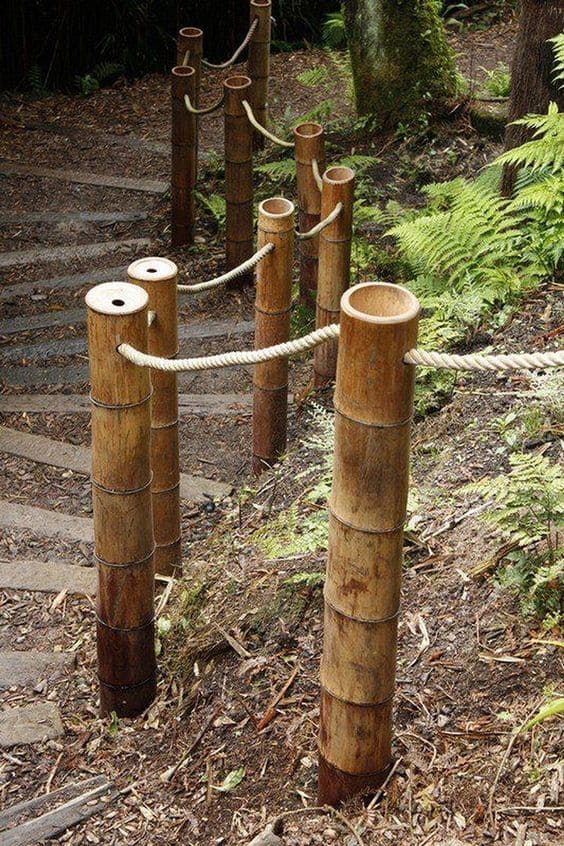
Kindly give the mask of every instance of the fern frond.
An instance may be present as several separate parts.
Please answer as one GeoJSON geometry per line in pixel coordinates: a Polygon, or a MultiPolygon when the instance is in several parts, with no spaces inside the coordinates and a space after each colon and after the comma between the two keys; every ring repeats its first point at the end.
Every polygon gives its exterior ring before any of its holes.
{"type": "Polygon", "coordinates": [[[264,174],[269,179],[276,182],[288,182],[294,179],[296,174],[295,163],[294,159],[287,158],[265,163],[256,167],[257,172],[264,174]]]}
{"type": "Polygon", "coordinates": [[[533,139],[515,148],[508,150],[496,159],[496,164],[501,165],[507,164],[527,167],[532,170],[547,169],[557,170],[564,169],[564,113],[560,113],[555,103],[550,103],[547,115],[529,115],[513,123],[517,125],[521,125],[534,130],[533,139]]]}
{"type": "Polygon", "coordinates": [[[297,81],[303,85],[309,87],[316,87],[327,80],[328,76],[328,69],[323,66],[304,70],[296,76],[297,81]]]}
{"type": "Polygon", "coordinates": [[[519,190],[509,206],[509,211],[518,211],[526,209],[540,209],[547,213],[564,214],[564,173],[560,174],[552,174],[539,181],[534,182],[519,190]]]}
{"type": "Polygon", "coordinates": [[[560,34],[547,40],[554,45],[553,49],[555,54],[554,75],[554,82],[562,82],[559,86],[560,88],[564,88],[564,33],[560,33],[560,34]]]}

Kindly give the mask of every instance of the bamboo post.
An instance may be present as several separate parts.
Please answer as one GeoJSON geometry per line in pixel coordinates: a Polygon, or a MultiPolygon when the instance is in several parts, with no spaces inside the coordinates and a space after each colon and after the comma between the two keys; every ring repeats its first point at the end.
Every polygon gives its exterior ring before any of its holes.
{"type": "MultiPolygon", "coordinates": [[[[194,83],[193,96],[190,95],[192,104],[196,107],[200,107],[201,77],[201,71],[203,51],[203,31],[195,27],[185,27],[179,30],[177,38],[177,54],[176,65],[181,66],[185,65],[194,69],[194,83]]],[[[195,180],[197,179],[198,146],[199,132],[199,120],[196,115],[195,118],[195,180]]]]}
{"type": "MultiPolygon", "coordinates": [[[[179,446],[178,431],[178,403],[177,374],[156,370],[150,370],[153,393],[151,408],[151,457],[152,479],[151,487],[155,544],[154,560],[155,572],[167,576],[180,576],[182,571],[181,543],[179,446]]],[[[141,286],[148,295],[149,312],[153,314],[148,331],[148,353],[161,357],[174,358],[178,351],[177,282],[177,266],[166,258],[151,257],[134,261],[128,268],[128,278],[131,283],[141,286]]]]}
{"type": "Polygon", "coordinates": [[[193,103],[195,92],[195,71],[193,67],[178,66],[172,69],[172,130],[171,134],[172,148],[172,176],[171,180],[172,210],[172,246],[177,247],[193,243],[195,215],[194,202],[194,191],[196,176],[196,116],[189,112],[186,107],[184,98],[187,93],[193,103]]]}
{"type": "MultiPolygon", "coordinates": [[[[316,312],[316,329],[339,321],[341,297],[350,284],[350,264],[352,233],[352,218],[355,174],[353,170],[347,167],[331,167],[324,173],[321,203],[321,219],[325,218],[335,207],[338,202],[343,203],[343,210],[334,221],[320,233],[318,280],[316,312]]],[[[337,359],[338,340],[334,338],[314,348],[314,375],[316,387],[320,387],[335,379],[337,359]]]]}
{"type": "Polygon", "coordinates": [[[110,282],[93,287],[86,296],[92,409],[92,474],[95,550],[98,575],[97,614],[97,648],[101,715],[114,711],[120,716],[135,716],[147,708],[156,693],[156,663],[154,647],[154,584],[150,449],[150,410],[151,388],[149,371],[129,363],[116,351],[120,342],[128,342],[141,351],[147,351],[147,294],[138,287],[126,283],[110,282]]]}
{"type": "MultiPolygon", "coordinates": [[[[294,204],[286,199],[277,196],[259,203],[258,224],[258,245],[261,249],[266,243],[273,243],[274,249],[257,264],[255,318],[255,350],[288,341],[289,337],[292,290],[292,265],[294,242],[294,204]]],[[[287,439],[288,373],[288,357],[255,365],[253,383],[253,470],[256,476],[273,464],[285,452],[287,439]]]]}
{"type": "Polygon", "coordinates": [[[391,766],[391,723],[402,557],[403,533],[408,489],[410,424],[413,408],[414,366],[403,364],[404,353],[416,346],[419,305],[413,294],[398,285],[365,282],[350,289],[342,296],[340,337],[335,398],[335,445],[333,482],[330,500],[329,548],[325,592],[324,646],[321,667],[321,700],[319,750],[319,803],[335,805],[360,792],[370,792],[382,784],[391,766]]]}
{"type": "MultiPolygon", "coordinates": [[[[267,129],[269,121],[268,110],[268,91],[270,67],[271,19],[271,0],[250,0],[250,23],[258,19],[258,24],[250,40],[248,51],[247,72],[252,81],[251,98],[250,102],[257,121],[267,129]]],[[[254,132],[254,149],[262,149],[264,145],[264,138],[259,132],[254,132]]]]}
{"type": "MultiPolygon", "coordinates": [[[[228,271],[233,269],[252,256],[253,252],[252,130],[241,102],[248,98],[251,85],[249,77],[235,74],[224,81],[225,161],[226,223],[226,262],[228,271]]],[[[252,283],[253,276],[252,271],[238,277],[227,285],[233,288],[252,283]]]]}
{"type": "MultiPolygon", "coordinates": [[[[323,127],[316,123],[303,123],[294,128],[299,230],[304,233],[318,224],[321,218],[321,194],[313,170],[313,161],[316,160],[320,175],[325,171],[325,144],[323,127]]],[[[315,309],[318,271],[319,236],[312,239],[300,241],[300,301],[315,309]]]]}

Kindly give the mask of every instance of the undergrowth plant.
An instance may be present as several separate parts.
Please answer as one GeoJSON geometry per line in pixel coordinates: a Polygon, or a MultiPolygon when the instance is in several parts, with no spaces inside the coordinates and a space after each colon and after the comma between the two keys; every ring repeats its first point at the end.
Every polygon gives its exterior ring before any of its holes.
{"type": "Polygon", "coordinates": [[[490,501],[488,510],[483,514],[483,519],[496,527],[511,546],[505,557],[505,564],[498,573],[499,582],[519,594],[524,613],[539,616],[548,628],[564,622],[564,543],[562,535],[564,528],[564,477],[559,466],[551,463],[545,455],[516,453],[509,457],[511,472],[464,486],[463,491],[477,493],[484,499],[490,501]]]}

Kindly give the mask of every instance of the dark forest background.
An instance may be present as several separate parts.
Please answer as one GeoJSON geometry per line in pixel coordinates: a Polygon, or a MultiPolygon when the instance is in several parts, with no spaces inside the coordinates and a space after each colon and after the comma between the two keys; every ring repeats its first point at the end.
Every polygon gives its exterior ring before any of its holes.
{"type": "MultiPolygon", "coordinates": [[[[246,33],[249,23],[249,0],[99,0],[2,0],[0,35],[0,89],[44,89],[76,90],[80,77],[91,74],[103,81],[120,72],[132,77],[156,70],[164,70],[173,64],[175,52],[175,32],[182,26],[200,26],[205,32],[204,55],[212,61],[222,61],[235,49],[246,33]]],[[[273,0],[273,12],[276,22],[273,32],[274,49],[320,40],[322,22],[327,14],[340,8],[340,0],[273,0]]]]}

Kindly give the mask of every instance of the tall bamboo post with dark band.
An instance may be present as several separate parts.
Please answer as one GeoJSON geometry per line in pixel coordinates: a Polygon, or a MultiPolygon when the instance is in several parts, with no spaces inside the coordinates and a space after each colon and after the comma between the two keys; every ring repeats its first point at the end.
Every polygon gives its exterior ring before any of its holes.
{"type": "Polygon", "coordinates": [[[117,352],[118,345],[125,341],[142,350],[147,351],[147,294],[140,287],[125,283],[111,282],[93,287],[86,296],[92,409],[92,474],[95,550],[98,574],[97,615],[97,647],[101,715],[116,712],[118,716],[136,716],[153,701],[156,689],[156,663],[154,645],[154,548],[151,493],[150,439],[150,409],[151,393],[150,370],[133,365],[117,352]]]}
{"type": "MultiPolygon", "coordinates": [[[[321,219],[324,219],[335,207],[338,202],[343,203],[343,210],[332,223],[321,232],[319,244],[319,260],[316,317],[316,328],[339,322],[341,296],[350,285],[350,264],[352,233],[352,221],[355,173],[351,168],[338,166],[329,168],[322,177],[321,219]]],[[[315,386],[320,387],[335,379],[336,371],[338,342],[336,338],[319,345],[314,351],[314,366],[315,386]]]]}
{"type": "Polygon", "coordinates": [[[196,176],[196,135],[197,129],[196,116],[187,110],[184,98],[187,93],[193,103],[196,73],[193,67],[178,66],[172,69],[171,93],[172,97],[172,167],[171,180],[172,210],[172,236],[171,241],[173,248],[193,243],[195,218],[194,199],[194,191],[196,176]]]}
{"type": "Polygon", "coordinates": [[[402,286],[367,282],[349,289],[342,298],[335,406],[335,445],[333,483],[330,501],[329,547],[325,593],[324,645],[321,666],[321,701],[319,751],[319,803],[335,805],[360,792],[368,792],[381,786],[391,766],[392,697],[394,692],[397,631],[402,561],[403,534],[408,490],[410,425],[413,410],[414,366],[403,363],[405,352],[416,347],[419,310],[418,300],[402,286]]]}
{"type": "MultiPolygon", "coordinates": [[[[321,221],[321,192],[318,185],[314,166],[321,175],[325,170],[325,144],[323,127],[316,123],[303,123],[294,128],[298,207],[298,219],[299,231],[307,232],[321,221]]],[[[300,298],[301,302],[315,309],[318,271],[319,236],[314,238],[300,241],[300,298]]]]}
{"type": "MultiPolygon", "coordinates": [[[[225,162],[226,222],[226,257],[227,271],[237,267],[252,256],[254,235],[253,226],[252,143],[252,128],[247,118],[242,102],[249,97],[251,82],[249,76],[235,75],[224,80],[225,162]]],[[[229,283],[229,287],[239,287],[251,283],[254,275],[250,272],[241,275],[229,283]]]]}
{"type": "MultiPolygon", "coordinates": [[[[275,248],[257,264],[255,319],[255,350],[289,341],[291,301],[292,297],[292,275],[295,217],[293,203],[281,197],[267,199],[259,204],[258,221],[258,249],[271,242],[275,248]]],[[[268,467],[273,465],[286,449],[287,436],[288,380],[288,357],[255,365],[253,381],[253,471],[257,476],[268,467]]]]}
{"type": "MultiPolygon", "coordinates": [[[[193,87],[193,96],[191,95],[191,102],[196,108],[200,106],[201,82],[201,72],[203,49],[203,31],[195,27],[185,27],[179,30],[177,38],[177,54],[176,65],[191,67],[195,71],[193,87]]],[[[199,120],[195,115],[195,150],[194,154],[195,160],[195,182],[197,178],[199,127],[199,120]]]]}
{"type": "MultiPolygon", "coordinates": [[[[271,21],[271,0],[250,0],[250,24],[255,20],[259,22],[250,40],[248,52],[247,72],[252,81],[251,95],[250,100],[255,117],[260,125],[268,128],[269,123],[268,108],[268,92],[270,68],[271,21]]],[[[254,136],[254,149],[262,149],[264,145],[264,137],[255,131],[254,136]]]]}
{"type": "MultiPolygon", "coordinates": [[[[156,573],[167,576],[180,576],[182,569],[181,551],[180,484],[178,427],[178,394],[176,373],[157,370],[151,370],[153,397],[151,405],[151,452],[152,482],[151,486],[155,543],[154,564],[156,573]]],[[[152,257],[135,261],[128,268],[129,281],[142,287],[149,296],[149,305],[148,353],[154,355],[173,359],[178,353],[177,266],[166,258],[152,257]]]]}

